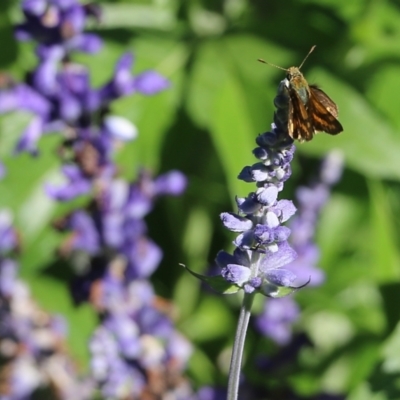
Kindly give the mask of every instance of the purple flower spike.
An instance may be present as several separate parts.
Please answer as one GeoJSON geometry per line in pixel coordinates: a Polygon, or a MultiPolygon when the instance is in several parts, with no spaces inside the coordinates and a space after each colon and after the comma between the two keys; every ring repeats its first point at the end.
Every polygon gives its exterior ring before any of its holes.
{"type": "Polygon", "coordinates": [[[282,96],[287,101],[276,101],[277,110],[274,115],[274,122],[272,131],[258,136],[256,142],[258,146],[252,153],[260,160],[251,166],[246,166],[239,175],[239,179],[256,184],[257,188],[256,192],[252,192],[245,198],[235,198],[240,213],[221,213],[221,219],[224,226],[237,235],[233,242],[236,248],[232,257],[223,251],[219,253],[216,260],[218,265],[221,269],[221,275],[230,285],[242,288],[247,294],[257,292],[272,297],[281,297],[297,289],[293,284],[296,280],[295,273],[285,267],[297,258],[297,253],[289,244],[291,230],[287,227],[281,225],[295,213],[296,209],[290,200],[278,200],[278,194],[282,191],[284,183],[291,175],[291,163],[295,149],[293,141],[289,136],[287,130],[288,97],[285,96],[287,88],[283,82],[279,87],[277,97],[280,100],[282,96]]]}

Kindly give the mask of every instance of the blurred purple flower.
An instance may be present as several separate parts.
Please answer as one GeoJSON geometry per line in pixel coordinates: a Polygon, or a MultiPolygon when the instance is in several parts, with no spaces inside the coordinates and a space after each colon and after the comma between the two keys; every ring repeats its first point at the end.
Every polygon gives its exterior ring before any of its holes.
{"type": "Polygon", "coordinates": [[[49,184],[45,184],[45,190],[48,196],[59,201],[68,201],[78,196],[89,193],[91,189],[92,183],[88,178],[84,176],[81,170],[75,165],[63,165],[63,172],[69,181],[66,185],[62,186],[56,186],[49,184]]]}
{"type": "Polygon", "coordinates": [[[1,180],[6,176],[7,170],[5,166],[1,161],[0,164],[0,180],[1,180]]]}
{"type": "Polygon", "coordinates": [[[15,28],[16,38],[23,41],[28,40],[35,40],[45,46],[62,46],[64,54],[76,50],[92,53],[99,51],[102,45],[101,39],[96,35],[84,33],[87,17],[94,14],[92,12],[93,8],[81,5],[78,1],[74,0],[63,1],[51,0],[25,0],[22,4],[22,8],[26,20],[15,28]]]}
{"type": "Polygon", "coordinates": [[[125,53],[117,62],[112,80],[99,89],[99,97],[103,103],[101,104],[107,103],[117,98],[138,92],[145,95],[152,95],[168,88],[169,84],[168,80],[156,72],[154,71],[147,71],[135,76],[132,75],[131,70],[135,59],[131,53],[125,53]]]}
{"type": "Polygon", "coordinates": [[[18,278],[18,263],[10,258],[5,258],[4,251],[10,252],[18,250],[18,246],[8,213],[1,211],[0,216],[0,235],[3,241],[0,257],[0,357],[2,361],[2,371],[7,373],[3,374],[0,390],[0,399],[28,399],[33,398],[38,390],[45,390],[52,399],[57,393],[57,398],[64,400],[88,400],[92,398],[94,388],[89,380],[79,380],[75,367],[65,351],[66,324],[60,316],[50,315],[39,307],[32,299],[27,285],[18,278]]]}
{"type": "Polygon", "coordinates": [[[1,210],[0,213],[0,256],[12,251],[17,250],[19,245],[18,240],[18,236],[16,231],[12,224],[13,220],[12,215],[8,210],[1,210]]]}
{"type": "MultiPolygon", "coordinates": [[[[343,164],[342,155],[336,151],[332,151],[324,160],[319,174],[319,179],[308,187],[299,187],[296,193],[298,204],[298,212],[290,223],[291,233],[290,242],[297,254],[299,256],[284,267],[297,276],[293,284],[298,285],[307,281],[314,286],[320,285],[324,279],[324,272],[317,267],[319,256],[319,250],[314,241],[315,233],[320,213],[329,198],[331,188],[340,178],[343,164]]],[[[256,319],[256,325],[260,332],[273,340],[280,345],[287,345],[292,335],[292,325],[297,319],[299,315],[299,310],[293,298],[288,298],[284,301],[266,301],[263,312],[256,319]]]]}
{"type": "Polygon", "coordinates": [[[259,331],[264,335],[269,337],[281,346],[288,344],[292,337],[292,324],[299,318],[300,311],[298,306],[292,297],[288,296],[281,299],[268,299],[265,303],[263,312],[257,316],[256,325],[259,331]]]}
{"type": "MultiPolygon", "coordinates": [[[[106,314],[102,324],[95,332],[91,339],[90,346],[92,357],[91,366],[93,378],[98,381],[103,395],[115,398],[121,398],[129,394],[138,398],[145,392],[156,394],[159,389],[164,396],[173,389],[173,393],[185,393],[186,397],[171,397],[176,398],[189,399],[192,393],[189,385],[182,380],[173,383],[176,387],[171,386],[172,381],[167,380],[169,375],[173,376],[184,368],[192,351],[190,343],[174,330],[171,320],[157,308],[157,303],[149,283],[134,281],[117,295],[118,301],[114,298],[105,310],[106,314]],[[158,386],[153,387],[154,382],[147,377],[152,376],[157,377],[158,386]],[[141,293],[143,297],[137,296],[141,293]]],[[[114,276],[114,289],[116,281],[114,276]]]]}
{"type": "Polygon", "coordinates": [[[298,254],[298,258],[291,264],[286,267],[297,274],[298,279],[310,279],[310,285],[317,286],[323,282],[324,278],[324,272],[317,267],[319,256],[319,250],[314,241],[318,221],[321,211],[329,199],[331,188],[341,177],[343,166],[343,155],[338,151],[334,150],[327,155],[323,162],[320,170],[318,179],[309,186],[305,186],[298,188],[296,195],[298,203],[298,214],[293,220],[290,226],[292,230],[291,243],[298,254]]]}
{"type": "Polygon", "coordinates": [[[74,211],[67,220],[66,228],[74,232],[71,243],[71,250],[77,250],[84,251],[90,255],[94,255],[98,252],[100,248],[100,244],[98,232],[95,225],[93,221],[88,214],[83,211],[74,211]]]}

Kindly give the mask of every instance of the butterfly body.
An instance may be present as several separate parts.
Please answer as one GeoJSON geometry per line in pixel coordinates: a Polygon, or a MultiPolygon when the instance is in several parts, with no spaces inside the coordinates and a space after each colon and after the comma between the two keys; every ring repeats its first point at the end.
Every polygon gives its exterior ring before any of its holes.
{"type": "Polygon", "coordinates": [[[288,132],[289,136],[300,141],[310,141],[316,132],[324,132],[334,135],[339,133],[344,129],[337,119],[338,115],[338,107],[329,97],[329,96],[315,85],[309,85],[297,66],[288,69],[287,80],[287,86],[289,94],[289,103],[288,132]]]}
{"type": "MultiPolygon", "coordinates": [[[[313,46],[308,54],[299,67],[292,67],[285,69],[272,64],[271,65],[288,72],[285,80],[285,85],[287,92],[288,103],[287,132],[292,139],[296,139],[302,142],[311,140],[317,132],[325,132],[329,134],[335,135],[343,131],[343,127],[338,120],[338,106],[331,100],[327,94],[315,85],[309,85],[300,70],[300,69],[308,55],[314,50],[315,46],[313,46]]],[[[269,64],[263,60],[259,61],[269,64]]]]}

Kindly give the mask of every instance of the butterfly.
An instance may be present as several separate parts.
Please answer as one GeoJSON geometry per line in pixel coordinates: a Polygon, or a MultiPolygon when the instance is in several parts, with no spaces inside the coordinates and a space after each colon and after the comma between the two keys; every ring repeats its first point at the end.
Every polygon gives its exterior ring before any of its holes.
{"type": "Polygon", "coordinates": [[[285,83],[289,95],[288,114],[288,124],[287,128],[289,136],[302,142],[311,140],[316,132],[324,132],[334,135],[343,131],[343,127],[338,120],[338,107],[328,95],[316,85],[309,85],[300,70],[302,66],[307,58],[315,48],[317,46],[313,46],[299,67],[291,67],[287,69],[269,63],[261,59],[259,61],[283,70],[287,72],[285,83]]]}

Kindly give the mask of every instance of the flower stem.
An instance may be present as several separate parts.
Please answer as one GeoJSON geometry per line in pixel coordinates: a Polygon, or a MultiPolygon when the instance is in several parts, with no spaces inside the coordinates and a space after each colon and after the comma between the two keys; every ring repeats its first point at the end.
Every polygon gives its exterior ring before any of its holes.
{"type": "Polygon", "coordinates": [[[251,314],[251,309],[254,297],[254,293],[245,293],[243,299],[238,322],[235,338],[232,354],[229,374],[228,389],[227,400],[237,400],[239,388],[241,367],[244,346],[248,325],[251,314]]]}

